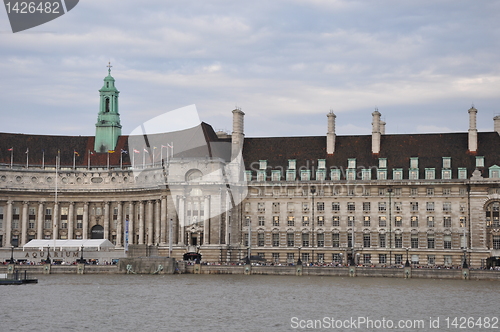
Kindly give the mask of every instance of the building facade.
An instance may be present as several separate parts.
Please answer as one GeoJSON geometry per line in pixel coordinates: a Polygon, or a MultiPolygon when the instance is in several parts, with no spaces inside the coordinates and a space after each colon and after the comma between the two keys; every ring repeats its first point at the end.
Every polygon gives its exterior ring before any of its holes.
{"type": "Polygon", "coordinates": [[[337,136],[335,132],[336,114],[327,113],[326,136],[250,138],[244,137],[244,113],[238,109],[233,111],[233,130],[231,134],[216,132],[206,123],[180,132],[151,135],[144,146],[132,137],[119,134],[118,92],[110,72],[101,91],[101,102],[95,137],[0,134],[0,243],[4,250],[23,245],[32,239],[74,239],[105,238],[115,243],[117,251],[125,250],[128,245],[154,246],[162,256],[171,254],[180,259],[185,252],[199,251],[206,261],[236,262],[249,254],[274,263],[296,263],[299,258],[304,262],[343,264],[388,265],[401,264],[408,260],[415,265],[432,266],[459,266],[466,260],[473,267],[496,264],[500,249],[500,117],[494,117],[494,131],[479,133],[476,128],[476,108],[469,109],[469,131],[465,133],[387,135],[379,111],[372,112],[372,135],[337,136]]]}

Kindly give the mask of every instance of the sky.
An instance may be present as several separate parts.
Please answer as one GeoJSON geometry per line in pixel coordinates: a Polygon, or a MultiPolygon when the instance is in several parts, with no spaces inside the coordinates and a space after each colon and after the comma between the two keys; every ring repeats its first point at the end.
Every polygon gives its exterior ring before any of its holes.
{"type": "Polygon", "coordinates": [[[73,10],[51,22],[13,34],[4,8],[0,10],[0,132],[60,135],[94,135],[99,105],[99,92],[110,61],[120,96],[119,102],[123,134],[128,134],[140,124],[166,112],[195,104],[201,120],[211,124],[215,130],[232,131],[232,110],[238,107],[245,113],[245,136],[250,137],[289,136],[325,136],[327,129],[327,114],[331,109],[336,115],[336,134],[341,135],[371,135],[372,111],[377,107],[387,125],[386,134],[445,132],[465,132],[468,128],[468,110],[473,104],[478,110],[478,130],[493,131],[493,116],[500,114],[500,1],[430,0],[411,1],[407,0],[295,0],[251,1],[81,0],[73,10]]]}

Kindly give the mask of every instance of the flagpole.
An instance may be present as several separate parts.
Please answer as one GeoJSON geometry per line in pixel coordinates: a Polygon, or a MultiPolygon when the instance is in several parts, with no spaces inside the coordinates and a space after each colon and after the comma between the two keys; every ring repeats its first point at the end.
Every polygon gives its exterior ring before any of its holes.
{"type": "Polygon", "coordinates": [[[122,162],[123,156],[123,150],[121,150],[120,159],[120,169],[123,169],[122,164],[124,163],[122,162]]]}
{"type": "Polygon", "coordinates": [[[160,154],[160,166],[163,167],[163,156],[162,158],[163,145],[161,145],[160,154]]]}
{"type": "Polygon", "coordinates": [[[26,158],[26,169],[30,168],[29,167],[28,160],[29,162],[29,148],[27,148],[26,153],[27,157],[26,158]]]}
{"type": "Polygon", "coordinates": [[[109,171],[109,154],[110,154],[108,150],[107,155],[107,168],[109,171]]]}
{"type": "Polygon", "coordinates": [[[11,170],[13,167],[13,148],[11,148],[11,170]]]}
{"type": "Polygon", "coordinates": [[[76,152],[74,149],[73,158],[73,170],[77,169],[76,168],[76,152]]]}
{"type": "Polygon", "coordinates": [[[133,170],[135,167],[135,151],[133,151],[133,155],[132,166],[133,170]]]}
{"type": "Polygon", "coordinates": [[[90,170],[90,159],[91,153],[90,155],[90,150],[88,150],[88,170],[90,170]]]}
{"type": "Polygon", "coordinates": [[[45,150],[42,150],[42,169],[44,169],[44,164],[45,154],[45,150]]]}

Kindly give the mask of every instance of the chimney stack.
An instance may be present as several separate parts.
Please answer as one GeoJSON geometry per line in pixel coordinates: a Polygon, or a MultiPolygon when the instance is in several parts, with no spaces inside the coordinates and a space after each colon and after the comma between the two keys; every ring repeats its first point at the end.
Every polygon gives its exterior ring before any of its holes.
{"type": "Polygon", "coordinates": [[[500,136],[500,115],[498,115],[493,118],[494,120],[494,131],[498,133],[500,136]]]}
{"type": "Polygon", "coordinates": [[[327,113],[328,122],[327,143],[327,154],[333,154],[335,151],[335,143],[336,139],[335,128],[335,122],[336,116],[333,112],[332,109],[328,115],[327,113]]]}
{"type": "Polygon", "coordinates": [[[231,160],[233,160],[241,153],[243,145],[244,137],[244,117],[245,113],[241,111],[241,109],[237,108],[232,111],[233,115],[233,130],[231,138],[232,146],[231,156],[231,160]]]}
{"type": "Polygon", "coordinates": [[[382,121],[380,123],[380,133],[381,135],[385,135],[385,132],[386,122],[382,121]]]}
{"type": "Polygon", "coordinates": [[[381,115],[378,111],[378,109],[376,109],[372,114],[373,119],[372,126],[372,153],[375,154],[381,153],[380,152],[381,130],[381,123],[380,119],[381,115]]]}
{"type": "Polygon", "coordinates": [[[476,152],[478,143],[477,140],[477,130],[476,123],[477,109],[475,109],[473,105],[468,111],[469,115],[469,120],[468,141],[468,150],[471,152],[476,152]]]}

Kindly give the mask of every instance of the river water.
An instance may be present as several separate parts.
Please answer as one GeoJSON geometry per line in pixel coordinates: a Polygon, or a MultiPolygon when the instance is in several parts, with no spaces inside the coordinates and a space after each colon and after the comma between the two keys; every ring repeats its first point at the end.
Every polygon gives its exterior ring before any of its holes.
{"type": "Polygon", "coordinates": [[[1,286],[0,315],[0,331],[221,331],[390,331],[394,329],[401,331],[483,331],[500,330],[500,322],[494,324],[499,315],[499,283],[494,281],[370,278],[216,275],[40,275],[38,284],[15,286],[1,286]],[[469,319],[464,327],[462,317],[469,319]]]}

